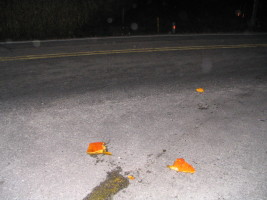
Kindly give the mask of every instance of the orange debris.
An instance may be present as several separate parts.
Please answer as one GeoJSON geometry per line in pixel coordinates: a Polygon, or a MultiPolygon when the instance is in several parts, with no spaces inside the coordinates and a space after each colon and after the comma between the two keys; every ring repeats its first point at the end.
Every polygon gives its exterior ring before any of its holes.
{"type": "Polygon", "coordinates": [[[197,88],[196,91],[202,93],[204,92],[204,89],[202,88],[197,88]]]}
{"type": "Polygon", "coordinates": [[[108,152],[107,153],[107,149],[104,142],[97,142],[93,143],[90,143],[88,147],[87,152],[89,154],[101,154],[112,155],[112,153],[108,152]]]}
{"type": "Polygon", "coordinates": [[[130,175],[126,177],[128,177],[128,179],[133,180],[135,179],[135,177],[130,175]]]}
{"type": "Polygon", "coordinates": [[[195,169],[182,158],[178,158],[178,160],[177,158],[173,165],[169,166],[171,165],[166,166],[169,168],[179,172],[183,172],[194,173],[195,171],[195,169]]]}

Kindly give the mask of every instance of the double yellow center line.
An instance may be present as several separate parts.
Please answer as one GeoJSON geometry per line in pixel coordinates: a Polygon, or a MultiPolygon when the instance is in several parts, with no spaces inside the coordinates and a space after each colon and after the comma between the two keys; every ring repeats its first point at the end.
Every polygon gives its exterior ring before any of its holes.
{"type": "Polygon", "coordinates": [[[82,52],[60,53],[51,54],[29,55],[22,56],[6,57],[0,57],[0,62],[8,61],[25,60],[45,59],[50,58],[74,57],[81,56],[102,55],[114,54],[133,53],[157,52],[174,51],[198,50],[219,49],[223,49],[244,48],[250,48],[263,47],[267,47],[267,44],[240,44],[236,45],[216,45],[194,46],[187,46],[167,47],[151,48],[129,49],[114,50],[92,51],[82,52]]]}

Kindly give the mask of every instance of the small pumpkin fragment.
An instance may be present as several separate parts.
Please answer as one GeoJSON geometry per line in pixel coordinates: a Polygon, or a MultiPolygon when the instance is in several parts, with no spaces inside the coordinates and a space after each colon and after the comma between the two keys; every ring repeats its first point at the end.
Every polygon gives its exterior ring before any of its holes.
{"type": "Polygon", "coordinates": [[[197,88],[196,91],[200,93],[203,93],[204,91],[204,89],[202,88],[197,88]]]}
{"type": "Polygon", "coordinates": [[[92,155],[95,154],[101,154],[112,155],[112,153],[107,151],[107,147],[106,147],[104,142],[96,142],[94,143],[90,143],[87,150],[87,153],[92,155]]]}
{"type": "Polygon", "coordinates": [[[133,180],[135,179],[135,177],[130,175],[126,177],[128,177],[128,179],[133,180]]]}
{"type": "Polygon", "coordinates": [[[195,169],[182,158],[178,158],[178,160],[177,158],[173,165],[168,165],[167,167],[174,170],[178,172],[182,172],[193,173],[195,172],[195,169]]]}

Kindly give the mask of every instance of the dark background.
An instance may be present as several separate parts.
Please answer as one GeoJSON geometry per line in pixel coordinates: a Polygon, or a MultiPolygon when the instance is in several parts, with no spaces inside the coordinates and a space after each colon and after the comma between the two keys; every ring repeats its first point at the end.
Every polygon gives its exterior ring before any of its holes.
{"type": "Polygon", "coordinates": [[[13,40],[71,38],[77,37],[100,36],[112,36],[127,35],[150,34],[183,33],[207,33],[230,32],[256,31],[258,32],[267,30],[267,19],[265,15],[267,11],[267,2],[264,0],[258,0],[257,13],[254,24],[251,24],[251,19],[254,1],[255,0],[157,0],[73,0],[0,0],[0,41],[13,40]],[[174,22],[176,26],[175,32],[172,31],[172,26],[174,22]]]}

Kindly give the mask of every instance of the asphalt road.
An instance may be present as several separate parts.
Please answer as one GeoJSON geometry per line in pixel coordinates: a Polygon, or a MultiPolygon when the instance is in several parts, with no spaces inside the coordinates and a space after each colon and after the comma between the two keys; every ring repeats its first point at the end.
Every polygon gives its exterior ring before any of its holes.
{"type": "Polygon", "coordinates": [[[0,43],[0,161],[0,199],[11,200],[37,200],[41,199],[54,200],[81,200],[91,193],[93,189],[106,179],[107,173],[120,167],[122,176],[133,175],[136,180],[130,180],[130,185],[111,198],[116,200],[173,199],[232,199],[264,200],[267,196],[267,34],[225,34],[223,35],[178,35],[75,39],[77,40],[17,42],[0,43]],[[92,157],[86,154],[88,143],[99,141],[107,142],[112,156],[103,155],[92,157]],[[195,167],[195,174],[178,173],[165,167],[172,164],[176,158],[183,158],[195,167]],[[194,90],[199,87],[204,88],[205,93],[199,93],[194,90]]]}

